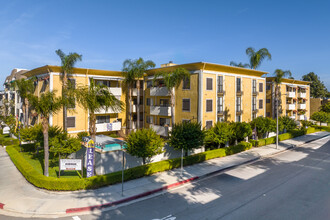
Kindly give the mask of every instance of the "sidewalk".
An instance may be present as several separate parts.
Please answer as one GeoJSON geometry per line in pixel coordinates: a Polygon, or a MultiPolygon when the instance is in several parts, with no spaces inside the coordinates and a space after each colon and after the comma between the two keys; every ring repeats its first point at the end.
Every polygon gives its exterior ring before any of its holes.
{"type": "Polygon", "coordinates": [[[73,213],[91,211],[119,204],[150,195],[157,192],[178,186],[183,184],[221,171],[226,169],[256,160],[262,157],[270,156],[286,150],[293,147],[321,138],[330,134],[329,132],[319,132],[302,136],[289,140],[281,141],[277,150],[275,144],[273,144],[253,149],[226,157],[209,160],[202,163],[184,167],[183,177],[180,176],[181,171],[178,169],[159,173],[146,177],[129,181],[124,183],[124,195],[121,194],[121,184],[113,185],[94,190],[88,190],[73,192],[52,192],[36,188],[27,182],[12,163],[4,148],[0,147],[0,214],[28,217],[61,217],[73,213]]]}

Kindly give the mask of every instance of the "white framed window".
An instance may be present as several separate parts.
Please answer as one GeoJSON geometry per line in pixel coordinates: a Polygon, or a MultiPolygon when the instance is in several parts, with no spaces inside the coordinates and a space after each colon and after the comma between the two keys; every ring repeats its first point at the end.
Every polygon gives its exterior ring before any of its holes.
{"type": "Polygon", "coordinates": [[[210,129],[213,125],[213,121],[211,120],[207,120],[206,123],[205,129],[206,127],[206,129],[210,129]]]}
{"type": "Polygon", "coordinates": [[[191,79],[187,78],[183,80],[183,85],[182,86],[183,90],[190,90],[190,80],[191,79]]]}
{"type": "Polygon", "coordinates": [[[75,128],[76,126],[76,117],[74,116],[69,116],[71,117],[67,117],[67,128],[75,128]]]}
{"type": "Polygon", "coordinates": [[[206,90],[212,91],[213,89],[213,78],[206,78],[206,90]]]}
{"type": "Polygon", "coordinates": [[[213,100],[211,99],[207,99],[206,102],[206,112],[212,112],[213,110],[213,100]]]}

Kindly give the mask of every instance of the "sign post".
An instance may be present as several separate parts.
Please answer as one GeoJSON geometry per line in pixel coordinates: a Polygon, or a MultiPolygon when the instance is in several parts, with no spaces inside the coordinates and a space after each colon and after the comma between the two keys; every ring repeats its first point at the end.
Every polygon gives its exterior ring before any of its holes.
{"type": "Polygon", "coordinates": [[[92,139],[88,142],[87,153],[87,158],[86,162],[87,161],[86,165],[87,173],[87,178],[94,176],[94,159],[95,153],[94,142],[92,139]]]}
{"type": "Polygon", "coordinates": [[[82,160],[80,159],[60,159],[59,164],[59,179],[60,177],[61,171],[64,170],[82,170],[82,160]]]}

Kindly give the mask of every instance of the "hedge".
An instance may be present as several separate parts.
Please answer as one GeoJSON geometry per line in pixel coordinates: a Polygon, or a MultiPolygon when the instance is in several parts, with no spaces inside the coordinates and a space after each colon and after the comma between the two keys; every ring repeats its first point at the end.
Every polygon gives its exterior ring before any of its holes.
{"type": "MultiPolygon", "coordinates": [[[[72,191],[76,190],[97,188],[121,182],[122,176],[121,171],[111,173],[103,175],[95,176],[90,178],[76,179],[67,179],[63,178],[61,179],[53,177],[46,177],[36,171],[14,147],[15,146],[9,145],[6,149],[13,162],[25,178],[31,183],[37,187],[57,191],[72,191]]],[[[134,179],[175,168],[179,168],[181,165],[181,158],[175,158],[139,166],[127,169],[124,174],[124,179],[125,181],[134,179]]],[[[184,166],[190,165],[202,162],[210,159],[227,156],[247,150],[252,147],[252,143],[242,142],[237,145],[208,151],[184,157],[183,162],[184,166]]]]}
{"type": "MultiPolygon", "coordinates": [[[[278,136],[279,141],[281,141],[293,138],[307,134],[314,133],[320,131],[326,131],[330,132],[330,128],[325,126],[314,126],[306,129],[297,130],[297,129],[289,131],[289,132],[278,135],[278,136]]],[[[250,143],[254,144],[252,145],[258,147],[267,145],[271,144],[276,143],[276,136],[272,137],[263,139],[255,140],[250,140],[250,143]]]]}

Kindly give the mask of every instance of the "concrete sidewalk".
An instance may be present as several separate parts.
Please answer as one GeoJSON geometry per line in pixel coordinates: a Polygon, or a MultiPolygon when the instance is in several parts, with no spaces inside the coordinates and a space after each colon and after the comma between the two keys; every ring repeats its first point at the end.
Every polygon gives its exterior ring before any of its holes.
{"type": "Polygon", "coordinates": [[[293,147],[324,137],[330,134],[329,132],[319,132],[280,142],[279,149],[273,144],[253,149],[226,157],[209,160],[202,163],[184,167],[183,177],[179,169],[158,173],[150,176],[125,182],[124,187],[124,195],[121,194],[121,184],[113,185],[94,190],[88,190],[73,192],[52,192],[36,188],[26,181],[16,168],[11,161],[4,148],[0,147],[0,214],[28,217],[61,217],[70,214],[77,214],[77,212],[87,212],[123,203],[147,196],[164,190],[169,189],[200,178],[222,171],[226,169],[256,160],[262,157],[270,156],[286,150],[293,147]]]}

